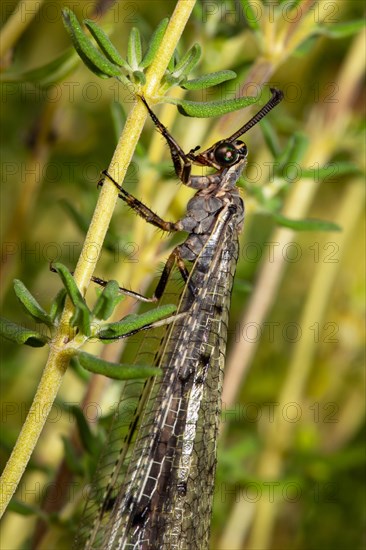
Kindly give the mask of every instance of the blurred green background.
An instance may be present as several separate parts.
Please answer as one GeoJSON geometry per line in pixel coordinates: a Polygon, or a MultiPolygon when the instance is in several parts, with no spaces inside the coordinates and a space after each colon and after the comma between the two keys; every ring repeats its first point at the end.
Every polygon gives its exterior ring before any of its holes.
{"type": "MultiPolygon", "coordinates": [[[[249,151],[249,163],[243,183],[247,214],[233,295],[223,407],[223,427],[219,453],[211,549],[364,549],[365,495],[364,408],[364,188],[363,84],[365,36],[358,23],[363,15],[362,1],[294,1],[280,2],[198,2],[180,43],[182,52],[198,41],[203,51],[199,74],[228,68],[237,72],[237,79],[206,93],[186,93],[189,99],[203,100],[251,94],[270,83],[284,90],[285,101],[268,117],[280,151],[293,142],[292,161],[274,175],[274,162],[260,126],[245,136],[249,151]],[[276,225],[269,213],[275,210],[292,219],[319,218],[340,224],[342,232],[292,231],[276,225]],[[247,24],[250,6],[255,17],[247,24]]],[[[49,271],[49,261],[57,259],[73,270],[81,250],[84,234],[70,213],[70,203],[87,224],[96,203],[98,174],[109,165],[117,139],[119,121],[116,100],[128,111],[133,99],[130,92],[112,80],[100,80],[80,62],[54,86],[40,87],[23,74],[50,62],[71,46],[59,13],[67,4],[81,20],[101,10],[95,20],[104,27],[123,56],[130,31],[136,25],[146,44],[159,21],[173,12],[176,1],[66,2],[47,0],[40,2],[3,2],[2,21],[23,9],[19,22],[25,22],[13,49],[2,51],[1,159],[2,163],[1,222],[2,230],[2,258],[1,281],[2,315],[20,324],[35,327],[25,318],[12,289],[12,278],[20,278],[46,309],[60,287],[59,279],[49,271]]],[[[3,521],[2,548],[69,548],[80,498],[81,476],[65,474],[63,437],[74,438],[75,420],[64,404],[101,403],[95,414],[108,411],[118,398],[118,385],[91,382],[85,398],[86,384],[71,370],[16,497],[30,508],[9,512],[3,521]],[[46,532],[40,524],[35,509],[42,506],[50,521],[46,532]],[[55,488],[52,499],[44,502],[46,488],[55,488]]],[[[108,238],[119,241],[118,251],[103,251],[97,274],[138,291],[147,291],[173,244],[167,238],[142,223],[123,205],[118,205],[108,238]]],[[[166,219],[175,220],[183,214],[189,193],[173,179],[168,150],[148,123],[125,184],[127,189],[166,219]]],[[[47,357],[45,349],[19,348],[3,339],[1,381],[3,427],[1,462],[5,464],[24,420],[47,357]]],[[[237,129],[253,114],[255,107],[214,120],[182,118],[173,106],[155,107],[183,149],[208,145],[237,129]]],[[[120,348],[114,344],[107,353],[118,359],[120,348]]]]}

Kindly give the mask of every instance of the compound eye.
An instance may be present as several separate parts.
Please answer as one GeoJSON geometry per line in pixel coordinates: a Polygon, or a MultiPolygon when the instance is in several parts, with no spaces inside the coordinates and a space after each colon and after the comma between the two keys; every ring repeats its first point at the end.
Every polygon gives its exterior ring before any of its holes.
{"type": "Polygon", "coordinates": [[[248,152],[247,146],[244,143],[240,150],[240,153],[245,157],[247,156],[248,152]]]}
{"type": "Polygon", "coordinates": [[[217,147],[214,152],[214,156],[217,163],[223,166],[230,166],[234,164],[238,161],[239,153],[235,146],[230,143],[223,142],[217,147]]]}

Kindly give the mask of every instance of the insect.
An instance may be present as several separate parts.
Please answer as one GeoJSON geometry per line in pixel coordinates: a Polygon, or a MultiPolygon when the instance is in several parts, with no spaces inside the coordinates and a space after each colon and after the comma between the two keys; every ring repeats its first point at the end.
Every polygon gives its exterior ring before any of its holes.
{"type": "MultiPolygon", "coordinates": [[[[166,231],[185,231],[189,234],[185,241],[174,249],[167,261],[155,292],[156,299],[163,295],[172,267],[176,264],[185,282],[177,312],[181,314],[168,326],[154,363],[162,369],[162,377],[151,379],[146,382],[118,457],[108,477],[102,496],[93,494],[87,503],[77,542],[77,547],[112,549],[170,549],[183,550],[208,548],[216,461],[216,453],[230,300],[239,249],[238,239],[244,220],[244,204],[236,184],[246,164],[247,146],[237,139],[251,128],[282,100],[283,93],[271,88],[272,96],[260,111],[235,133],[201,153],[196,153],[197,148],[185,153],[142,98],[155,125],[168,143],[176,174],[184,184],[198,190],[188,204],[185,216],[176,223],[164,221],[112,180],[118,188],[120,197],[148,222],[166,231]],[[192,164],[214,168],[214,173],[203,176],[190,175],[192,164]]],[[[118,436],[119,426],[118,421],[110,437],[119,447],[118,436]]],[[[103,465],[99,469],[99,480],[105,480],[105,471],[103,465]]]]}

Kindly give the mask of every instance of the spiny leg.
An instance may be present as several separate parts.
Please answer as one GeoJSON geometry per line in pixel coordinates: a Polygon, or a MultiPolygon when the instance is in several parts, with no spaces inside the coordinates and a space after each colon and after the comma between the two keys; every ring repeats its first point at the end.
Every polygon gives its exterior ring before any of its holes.
{"type": "Polygon", "coordinates": [[[155,114],[150,108],[147,102],[143,96],[139,96],[145,105],[153,122],[165,139],[170,149],[172,159],[176,173],[183,183],[187,183],[190,177],[191,169],[192,162],[167,129],[159,120],[155,114]]]}
{"type": "MultiPolygon", "coordinates": [[[[157,301],[155,297],[155,296],[148,298],[141,294],[127,289],[119,286],[119,291],[127,296],[131,297],[143,302],[153,302],[157,301]]],[[[91,276],[91,280],[100,286],[104,287],[110,282],[95,276],[91,276]]]]}
{"type": "Polygon", "coordinates": [[[191,286],[189,278],[189,273],[182,258],[181,257],[178,245],[171,253],[166,262],[161,276],[154,293],[154,296],[157,300],[160,299],[163,294],[165,289],[171,272],[175,263],[176,263],[179,270],[181,274],[183,280],[188,286],[193,295],[195,295],[195,289],[191,286]]]}
{"type": "MultiPolygon", "coordinates": [[[[118,287],[120,292],[125,295],[146,303],[157,302],[162,296],[167,284],[171,272],[176,261],[178,268],[185,283],[187,283],[189,279],[189,273],[179,253],[179,247],[176,247],[169,256],[164,268],[161,276],[152,297],[147,297],[139,293],[120,286],[118,287]]],[[[106,287],[109,281],[92,275],[91,280],[102,287],[106,287]]],[[[50,267],[50,271],[57,273],[51,262],[50,267]]],[[[192,286],[188,286],[194,296],[195,292],[192,286]]],[[[73,271],[70,275],[74,275],[73,271]]],[[[150,328],[147,325],[146,328],[150,328]]]]}
{"type": "MultiPolygon", "coordinates": [[[[137,300],[145,302],[157,302],[162,296],[166,287],[169,277],[175,263],[176,263],[184,282],[189,284],[189,273],[180,255],[178,245],[171,253],[166,262],[161,276],[152,297],[150,298],[144,296],[139,293],[126,289],[123,287],[119,287],[120,292],[137,300]]],[[[90,279],[97,284],[103,287],[107,285],[108,281],[95,276],[90,279]]],[[[189,285],[189,287],[193,295],[195,294],[194,288],[189,285]]],[[[50,269],[55,272],[57,271],[51,266],[50,269]]]]}
{"type": "MultiPolygon", "coordinates": [[[[148,303],[157,301],[154,294],[154,297],[148,298],[141,294],[119,286],[119,291],[123,294],[127,296],[131,297],[143,302],[148,302],[148,303]]],[[[109,281],[103,279],[92,275],[91,280],[97,284],[102,287],[106,287],[109,281]]],[[[51,261],[49,268],[51,272],[57,273],[57,270],[53,266],[51,261]]],[[[73,271],[71,271],[71,275],[75,275],[73,271]]]]}
{"type": "MultiPolygon", "coordinates": [[[[169,232],[178,231],[182,230],[180,222],[170,222],[166,221],[161,218],[141,202],[132,195],[122,188],[122,186],[115,181],[105,169],[102,173],[104,175],[118,188],[119,192],[119,197],[124,201],[141,217],[149,223],[162,230],[169,232]]],[[[102,180],[97,184],[102,186],[102,180]]]]}
{"type": "MultiPolygon", "coordinates": [[[[192,161],[195,160],[194,153],[199,147],[194,148],[186,155],[182,149],[165,127],[159,120],[151,109],[143,96],[139,96],[145,105],[154,123],[168,143],[176,173],[183,183],[188,183],[190,179],[192,161]]],[[[139,215],[149,223],[167,232],[178,231],[183,230],[181,222],[168,222],[159,217],[141,202],[129,193],[109,175],[105,169],[102,173],[112,181],[119,191],[119,197],[127,203],[139,215]]],[[[180,254],[178,245],[171,253],[165,265],[161,276],[152,298],[146,298],[137,293],[136,298],[147,301],[155,301],[161,298],[166,287],[171,272],[176,261],[176,263],[184,282],[189,284],[187,285],[194,296],[196,291],[191,285],[189,281],[189,273],[180,254]]],[[[96,277],[95,276],[94,281],[105,286],[106,282],[96,277]]],[[[97,185],[103,185],[102,179],[97,185]]],[[[129,292],[129,296],[136,293],[129,292]]],[[[195,177],[195,179],[203,179],[195,177]]]]}
{"type": "MultiPolygon", "coordinates": [[[[171,253],[164,267],[162,274],[152,297],[148,298],[132,291],[126,291],[126,289],[119,287],[121,291],[141,301],[150,302],[154,302],[161,298],[165,289],[171,272],[176,261],[176,263],[184,282],[189,284],[189,288],[194,296],[195,290],[189,283],[189,273],[180,254],[178,245],[171,253]]],[[[157,227],[168,232],[175,231],[179,231],[183,230],[181,222],[167,222],[158,216],[142,203],[122,188],[109,174],[106,170],[102,172],[116,186],[119,191],[119,196],[144,219],[148,222],[157,227]]],[[[93,281],[102,286],[106,286],[107,281],[96,277],[92,277],[93,281]]],[[[101,179],[98,185],[102,185],[103,181],[101,179]]]]}
{"type": "MultiPolygon", "coordinates": [[[[119,291],[127,296],[134,298],[140,301],[149,303],[158,301],[162,296],[167,284],[171,272],[174,266],[175,262],[177,262],[177,266],[185,283],[187,283],[189,279],[189,273],[179,253],[179,247],[176,247],[170,255],[164,267],[162,274],[154,292],[153,296],[149,298],[141,294],[119,286],[119,291]]],[[[100,286],[105,288],[109,281],[92,275],[91,280],[100,286]]],[[[57,273],[57,270],[53,266],[51,262],[49,268],[52,272],[57,273]]],[[[189,285],[189,287],[193,295],[195,294],[195,290],[189,285]]],[[[143,328],[149,328],[150,325],[147,325],[143,328]]],[[[70,275],[74,275],[73,270],[70,275]]],[[[155,322],[153,326],[158,326],[155,322]]]]}
{"type": "Polygon", "coordinates": [[[199,165],[212,167],[214,166],[210,160],[199,154],[195,156],[195,152],[201,147],[197,146],[190,150],[187,155],[166,128],[159,120],[155,114],[151,109],[143,96],[139,96],[148,110],[150,116],[157,128],[166,140],[171,152],[171,156],[176,174],[185,185],[195,188],[203,188],[207,186],[206,178],[198,176],[191,176],[192,163],[199,165]]]}

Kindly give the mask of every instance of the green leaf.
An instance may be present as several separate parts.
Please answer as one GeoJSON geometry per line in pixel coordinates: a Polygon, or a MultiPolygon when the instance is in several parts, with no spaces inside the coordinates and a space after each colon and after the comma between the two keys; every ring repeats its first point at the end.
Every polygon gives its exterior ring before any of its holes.
{"type": "Polygon", "coordinates": [[[64,23],[67,31],[70,35],[74,46],[80,57],[90,70],[102,78],[107,78],[120,75],[121,71],[119,67],[111,62],[98,50],[96,48],[88,37],[84,33],[74,13],[69,8],[64,8],[62,11],[64,23]]]}
{"type": "Polygon", "coordinates": [[[136,83],[143,85],[146,83],[146,79],[145,75],[142,71],[136,70],[133,73],[133,77],[136,83]]]}
{"type": "Polygon", "coordinates": [[[69,367],[73,372],[80,380],[84,382],[88,382],[90,379],[90,374],[83,369],[78,361],[76,356],[72,356],[69,363],[69,367]]]}
{"type": "Polygon", "coordinates": [[[51,305],[50,312],[50,318],[52,319],[53,323],[56,323],[59,319],[63,310],[67,293],[65,288],[62,288],[57,294],[51,305]]]}
{"type": "Polygon", "coordinates": [[[47,312],[42,308],[34,297],[20,280],[15,279],[13,283],[15,293],[17,297],[27,313],[34,319],[38,322],[43,323],[50,327],[54,326],[51,318],[47,312]]]}
{"type": "Polygon", "coordinates": [[[0,317],[0,335],[9,340],[18,344],[24,345],[22,344],[28,345],[32,347],[42,347],[49,342],[49,338],[33,330],[25,328],[10,321],[4,318],[0,317]]]}
{"type": "Polygon", "coordinates": [[[169,22],[169,18],[164,18],[159,24],[152,36],[152,37],[149,43],[147,51],[141,63],[140,64],[140,68],[145,68],[149,66],[153,60],[162,40],[169,22]]]}
{"type": "Polygon", "coordinates": [[[192,47],[183,57],[176,65],[173,72],[172,71],[172,76],[177,77],[184,75],[188,75],[198,62],[200,58],[201,54],[201,49],[200,45],[196,43],[192,47]]]}
{"type": "Polygon", "coordinates": [[[253,97],[245,97],[229,100],[207,102],[206,103],[189,101],[170,97],[165,97],[165,102],[171,103],[177,105],[180,113],[185,116],[199,117],[200,118],[218,116],[226,114],[226,113],[241,109],[257,102],[259,98],[253,97]]]}
{"type": "Polygon", "coordinates": [[[343,175],[352,174],[358,174],[362,171],[353,163],[344,161],[346,162],[339,162],[329,163],[327,166],[311,168],[313,167],[306,168],[302,168],[302,176],[312,178],[316,181],[326,181],[331,182],[343,175]]]}
{"type": "Polygon", "coordinates": [[[260,25],[258,21],[258,12],[255,11],[252,6],[251,1],[252,0],[240,0],[245,18],[248,23],[249,27],[255,31],[260,30],[260,25]]]}
{"type": "Polygon", "coordinates": [[[69,439],[65,436],[61,436],[62,438],[64,449],[64,453],[65,461],[71,472],[77,475],[81,475],[85,472],[80,462],[80,457],[76,453],[74,448],[69,439]]]}
{"type": "Polygon", "coordinates": [[[49,519],[48,515],[44,512],[37,506],[31,505],[17,499],[13,498],[10,503],[7,510],[16,513],[22,516],[29,516],[34,515],[39,518],[43,520],[46,524],[49,523],[49,519]]]}
{"type": "Polygon", "coordinates": [[[118,322],[107,324],[96,335],[106,343],[114,342],[118,339],[128,336],[142,329],[149,328],[151,324],[161,320],[166,317],[172,315],[176,310],[176,306],[167,304],[167,305],[161,306],[141,314],[135,314],[126,316],[125,318],[118,322]]]}
{"type": "Polygon", "coordinates": [[[128,76],[121,74],[115,78],[117,80],[123,84],[128,90],[133,91],[133,84],[131,83],[131,79],[130,77],[131,71],[130,69],[130,73],[128,76]]]}
{"type": "Polygon", "coordinates": [[[101,49],[108,59],[113,63],[124,68],[129,71],[130,69],[128,63],[124,60],[110,40],[106,33],[92,20],[86,19],[84,23],[91,33],[101,49]]]}
{"type": "Polygon", "coordinates": [[[303,42],[300,42],[293,52],[293,56],[300,59],[305,57],[308,55],[310,55],[314,47],[316,47],[316,43],[318,39],[318,35],[309,35],[308,37],[304,38],[303,42]]]}
{"type": "MultiPolygon", "coordinates": [[[[79,211],[75,209],[72,203],[66,199],[62,198],[60,201],[61,206],[66,210],[70,217],[83,234],[87,233],[91,220],[81,215],[79,211]]],[[[119,242],[116,236],[112,236],[110,232],[107,234],[103,244],[103,248],[110,251],[114,252],[119,250],[119,242]]]]}
{"type": "Polygon", "coordinates": [[[224,70],[216,72],[207,74],[202,76],[195,79],[188,80],[181,84],[181,87],[188,90],[195,90],[202,89],[217,85],[229,80],[233,79],[237,76],[235,72],[230,70],[224,70]]]}
{"type": "Polygon", "coordinates": [[[130,32],[128,44],[128,50],[127,59],[129,64],[133,71],[137,71],[141,62],[142,57],[141,40],[139,30],[135,27],[133,27],[130,32]]]}
{"type": "Polygon", "coordinates": [[[66,210],[69,215],[83,234],[86,234],[90,224],[90,220],[85,217],[81,215],[79,211],[75,209],[74,205],[66,198],[62,198],[59,202],[60,202],[61,206],[66,210]]]}
{"type": "Polygon", "coordinates": [[[123,107],[120,102],[116,101],[111,103],[111,111],[113,124],[115,132],[116,140],[119,139],[126,121],[126,114],[123,107]]]}
{"type": "Polygon", "coordinates": [[[288,160],[287,158],[287,163],[292,163],[299,164],[302,160],[308,148],[309,142],[308,136],[300,132],[295,132],[292,137],[292,146],[289,151],[288,160]]]}
{"type": "Polygon", "coordinates": [[[76,284],[74,279],[68,269],[62,263],[55,263],[52,267],[59,275],[74,306],[75,310],[70,321],[71,326],[76,327],[86,336],[90,336],[90,312],[76,284]]]}
{"type": "Polygon", "coordinates": [[[165,89],[178,85],[184,80],[184,79],[180,77],[171,76],[173,75],[168,73],[166,74],[165,74],[162,80],[162,84],[164,85],[167,84],[167,86],[165,86],[165,89]]]}
{"type": "Polygon", "coordinates": [[[304,0],[280,0],[280,2],[278,3],[282,4],[286,3],[286,10],[289,10],[294,8],[302,2],[304,0]]]}
{"type": "Polygon", "coordinates": [[[73,48],[68,48],[65,52],[55,59],[46,64],[31,70],[20,73],[8,73],[4,72],[2,75],[2,82],[30,82],[36,84],[42,88],[48,88],[56,84],[61,81],[75,69],[79,62],[79,57],[73,48]]]}
{"type": "Polygon", "coordinates": [[[332,25],[320,25],[314,29],[314,33],[326,36],[337,39],[347,37],[359,32],[364,28],[365,24],[364,20],[355,20],[341,23],[336,23],[332,25]]]}
{"type": "MultiPolygon", "coordinates": [[[[282,174],[283,169],[287,168],[290,163],[298,164],[302,159],[308,147],[309,142],[307,136],[299,132],[295,132],[288,141],[282,153],[276,158],[278,165],[276,168],[276,174],[282,174]]],[[[298,170],[296,170],[296,175],[298,174],[298,170]]]]}
{"type": "Polygon", "coordinates": [[[81,441],[84,449],[86,449],[88,453],[93,455],[94,453],[98,452],[99,448],[99,437],[94,436],[86,419],[81,409],[77,406],[72,405],[67,407],[71,414],[75,417],[81,441]]]}
{"type": "Polygon", "coordinates": [[[109,281],[99,296],[93,310],[93,316],[97,319],[101,320],[105,320],[109,318],[112,314],[115,308],[124,298],[119,289],[118,282],[113,280],[109,281]]]}
{"type": "Polygon", "coordinates": [[[293,229],[297,231],[341,231],[342,229],[340,226],[332,222],[327,221],[318,219],[308,219],[296,220],[290,219],[285,217],[280,214],[274,213],[270,213],[278,225],[293,229]]]}
{"type": "MultiPolygon", "coordinates": [[[[116,142],[118,141],[122,132],[124,125],[126,121],[127,117],[122,105],[117,101],[111,102],[111,112],[114,129],[115,130],[116,142]]],[[[104,242],[104,248],[111,250],[111,251],[118,250],[118,240],[116,236],[112,236],[108,233],[104,242]]],[[[146,150],[140,141],[139,141],[136,147],[135,152],[138,157],[146,158],[146,150]]],[[[128,171],[132,169],[130,163],[128,171]]],[[[128,176],[126,176],[126,181],[128,181],[128,176]]]]}
{"type": "Polygon", "coordinates": [[[115,364],[101,359],[85,352],[77,351],[77,358],[83,368],[95,374],[100,374],[116,380],[125,380],[151,377],[161,374],[161,369],[152,367],[133,365],[115,364]]]}
{"type": "Polygon", "coordinates": [[[253,284],[245,280],[235,278],[234,288],[234,292],[246,293],[247,294],[253,292],[253,284]]]}
{"type": "MultiPolygon", "coordinates": [[[[114,128],[115,131],[116,141],[117,142],[122,132],[124,125],[126,121],[126,114],[122,106],[119,102],[116,101],[111,103],[111,111],[114,128]]],[[[119,249],[118,244],[122,240],[116,237],[118,236],[112,235],[108,232],[103,247],[109,250],[114,251],[119,249]]],[[[143,144],[139,141],[137,144],[135,151],[136,155],[141,158],[146,159],[146,150],[143,144]]],[[[129,174],[133,172],[136,178],[136,167],[131,163],[127,169],[126,182],[129,181],[130,176],[129,174]]]]}
{"type": "Polygon", "coordinates": [[[271,153],[273,158],[277,158],[280,153],[280,147],[277,135],[274,130],[272,125],[268,118],[263,118],[260,122],[260,124],[266,144],[271,153]]]}
{"type": "Polygon", "coordinates": [[[168,72],[172,73],[174,70],[178,62],[178,55],[176,50],[175,50],[168,64],[168,72]]]}

